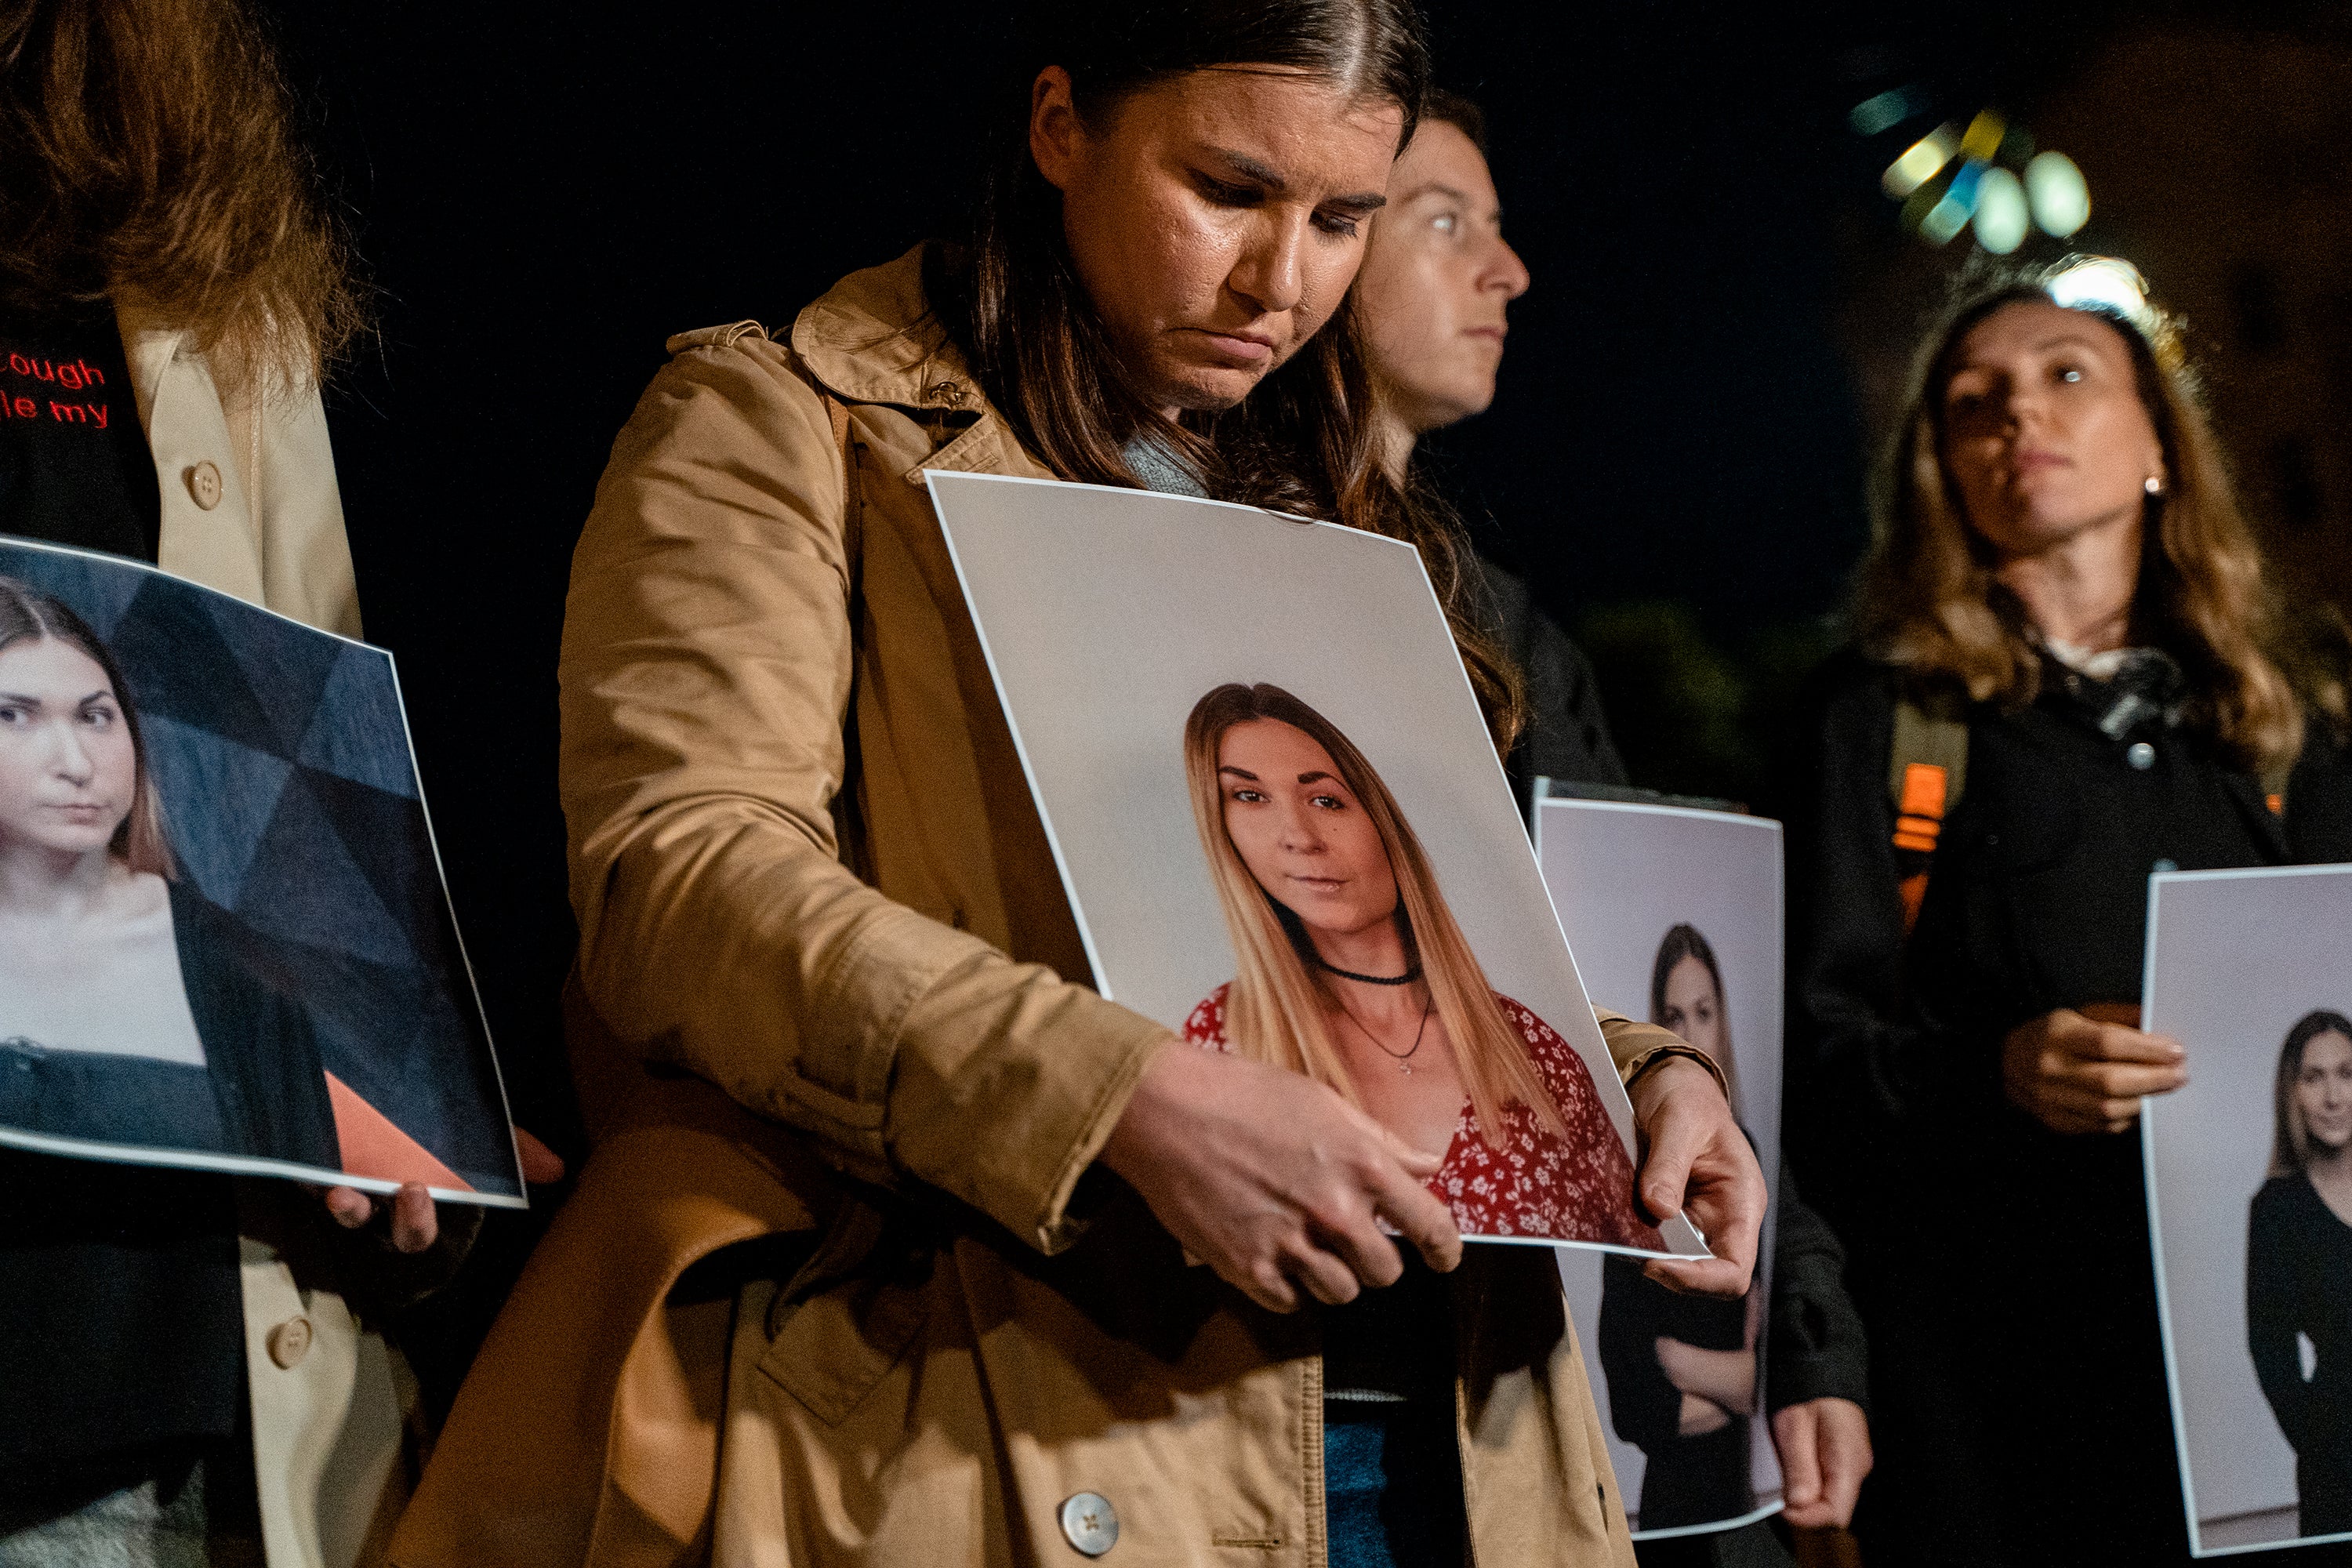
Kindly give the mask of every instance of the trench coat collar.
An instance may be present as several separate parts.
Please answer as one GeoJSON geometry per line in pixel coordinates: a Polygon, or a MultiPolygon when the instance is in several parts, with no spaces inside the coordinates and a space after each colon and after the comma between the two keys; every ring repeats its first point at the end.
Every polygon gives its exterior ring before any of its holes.
{"type": "Polygon", "coordinates": [[[924,297],[921,274],[922,247],[919,246],[894,261],[850,274],[797,316],[790,334],[791,347],[815,379],[841,400],[953,413],[980,413],[985,405],[965,362],[924,297]]]}
{"type": "Polygon", "coordinates": [[[948,416],[969,416],[972,422],[902,477],[919,485],[924,469],[978,472],[1049,479],[1057,477],[1026,450],[981,392],[961,351],[929,307],[922,288],[922,247],[919,246],[894,261],[851,274],[797,316],[789,337],[792,348],[811,376],[827,392],[846,403],[887,404],[948,416]]]}

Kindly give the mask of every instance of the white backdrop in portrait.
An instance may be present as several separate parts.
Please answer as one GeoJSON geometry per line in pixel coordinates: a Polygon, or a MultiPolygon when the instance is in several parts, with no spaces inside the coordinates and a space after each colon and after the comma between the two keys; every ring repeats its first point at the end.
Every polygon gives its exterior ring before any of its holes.
{"type": "Polygon", "coordinates": [[[2295,1460],[2258,1384],[2249,1350],[2245,1300],[2249,1203],[2265,1181],[2273,1134],[2273,1087],[2279,1053],[2290,1027],[2315,1008],[2352,1012],[2352,867],[2163,874],[2152,878],[2143,1026],[2182,1041],[2191,1080],[2183,1089],[2146,1101],[2142,1120],[2168,1368],[2191,1533],[2200,1554],[2294,1540],[2295,1460]],[[2245,1518],[2284,1510],[2283,1526],[2245,1518]]]}
{"type": "MultiPolygon", "coordinates": [[[[1537,839],[1541,870],[1588,988],[1598,1004],[1638,1019],[1648,1019],[1652,974],[1663,937],[1676,924],[1690,924],[1705,936],[1720,969],[1742,1124],[1750,1134],[1777,1202],[1782,1046],[1783,926],[1781,827],[1777,821],[1741,815],[1614,802],[1545,799],[1537,806],[1537,839]]],[[[1595,1255],[1562,1252],[1559,1264],[1624,1502],[1634,1512],[1647,1464],[1643,1452],[1615,1431],[1597,1342],[1603,1267],[1595,1255]]],[[[1707,1525],[1655,1533],[1675,1534],[1727,1527],[1777,1510],[1782,1480],[1759,1396],[1763,1369],[1759,1336],[1758,1416],[1750,1423],[1750,1478],[1756,1507],[1707,1525]]],[[[1775,1209],[1763,1226],[1758,1278],[1769,1301],[1775,1209]]]]}
{"type": "MultiPolygon", "coordinates": [[[[1274,682],[1320,711],[1359,747],[1385,782],[1428,852],[1454,917],[1494,986],[1533,1010],[1578,1051],[1620,1136],[1632,1150],[1632,1113],[1548,898],[1505,777],[1417,552],[1392,540],[1248,508],[1150,492],[935,471],[926,477],[1102,993],[1178,1030],[1197,1004],[1234,976],[1234,959],[1192,814],[1182,749],[1183,724],[1199,698],[1223,682],[1274,682]]],[[[1700,1252],[1696,1233],[1678,1219],[1664,1233],[1677,1251],[1700,1252]]]]}

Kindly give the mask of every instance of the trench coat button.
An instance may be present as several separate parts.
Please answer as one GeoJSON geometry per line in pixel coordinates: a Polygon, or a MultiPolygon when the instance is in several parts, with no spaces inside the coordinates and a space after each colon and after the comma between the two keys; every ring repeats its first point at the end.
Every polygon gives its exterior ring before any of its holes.
{"type": "Polygon", "coordinates": [[[209,511],[219,506],[223,494],[222,476],[218,468],[209,460],[201,460],[187,471],[186,483],[193,499],[200,509],[209,511]]]}
{"type": "Polygon", "coordinates": [[[2156,760],[2156,749],[2151,743],[2144,741],[2133,743],[2126,752],[2126,760],[2134,770],[2145,771],[2152,767],[2156,760]]]}
{"type": "Polygon", "coordinates": [[[281,1369],[292,1369],[305,1358],[312,1343],[312,1329],[307,1318],[298,1315],[272,1328],[266,1337],[266,1346],[271,1360],[281,1369]]]}
{"type": "Polygon", "coordinates": [[[952,405],[959,405],[963,399],[963,389],[961,384],[953,380],[940,380],[930,384],[927,389],[928,395],[952,405]]]}
{"type": "Polygon", "coordinates": [[[1066,1540],[1076,1551],[1089,1557],[1100,1557],[1112,1549],[1118,1539],[1119,1524],[1114,1509],[1105,1497],[1090,1492],[1080,1492],[1070,1497],[1060,1508],[1060,1524],[1066,1540]]]}

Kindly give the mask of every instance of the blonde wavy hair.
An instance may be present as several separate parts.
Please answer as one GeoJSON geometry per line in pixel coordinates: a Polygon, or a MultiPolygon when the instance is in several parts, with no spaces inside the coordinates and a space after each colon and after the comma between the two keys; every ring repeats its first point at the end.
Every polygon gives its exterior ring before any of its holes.
{"type": "MultiPolygon", "coordinates": [[[[2287,675],[2288,639],[2279,606],[2172,318],[2153,307],[2129,313],[2086,300],[2070,304],[2118,331],[2131,355],[2138,393],[2161,446],[2167,487],[2149,500],[2134,614],[2134,638],[2161,647],[2181,663],[2191,694],[2188,718],[2249,772],[2283,773],[2302,751],[2307,703],[2341,726],[2347,705],[2341,676],[2306,671],[2299,682],[2287,675]]],[[[2038,269],[1980,266],[1965,276],[1953,301],[1926,338],[1879,480],[1873,547],[1858,576],[1853,624],[1864,650],[1905,669],[1928,688],[1963,690],[1971,700],[2015,708],[2030,704],[2038,694],[2042,658],[2017,606],[1995,590],[1993,549],[1969,524],[1942,458],[1943,402],[1959,345],[1972,329],[2009,304],[2053,302],[2050,282],[2082,258],[2038,269]]]]}
{"type": "Polygon", "coordinates": [[[1546,1128],[1565,1141],[1569,1131],[1519,1030],[1507,1016],[1444,898],[1429,858],[1385,784],[1354,743],[1318,711],[1278,686],[1225,684],[1202,696],[1187,719],[1182,744],[1193,815],[1237,960],[1225,1009],[1227,1036],[1240,1055],[1304,1074],[1362,1107],[1327,1023],[1327,996],[1310,971],[1312,946],[1303,924],[1251,874],[1226,830],[1218,759],[1224,733],[1241,723],[1268,719],[1292,726],[1320,745],[1379,834],[1399,889],[1398,919],[1408,957],[1421,966],[1436,1014],[1450,1036],[1480,1136],[1499,1152],[1504,1138],[1503,1108],[1513,1102],[1528,1107],[1546,1128]]]}
{"type": "Polygon", "coordinates": [[[314,168],[293,134],[293,110],[268,40],[242,0],[0,0],[0,297],[23,308],[118,300],[189,331],[226,387],[244,390],[259,378],[299,385],[336,359],[363,325],[343,237],[317,201],[314,168]]]}

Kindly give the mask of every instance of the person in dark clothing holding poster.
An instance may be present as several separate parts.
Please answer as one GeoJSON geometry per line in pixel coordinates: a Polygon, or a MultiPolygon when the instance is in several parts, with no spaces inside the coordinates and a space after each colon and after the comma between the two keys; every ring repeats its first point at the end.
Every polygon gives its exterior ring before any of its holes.
{"type": "MultiPolygon", "coordinates": [[[[1483,411],[1493,400],[1510,303],[1529,287],[1528,272],[1500,234],[1498,202],[1487,166],[1483,113],[1464,98],[1434,92],[1423,127],[1392,175],[1390,205],[1375,217],[1357,291],[1370,361],[1386,399],[1387,459],[1392,471],[1425,487],[1410,465],[1418,437],[1483,411]]],[[[1843,1525],[1872,1460],[1866,1411],[1866,1354],[1860,1322],[1843,1284],[1844,1256],[1836,1235],[1801,1200],[1782,1171],[1770,1310],[1761,1334],[1769,1370],[1766,1401],[1786,1478],[1786,1523],[1804,1528],[1843,1525]]],[[[1507,765],[1524,812],[1532,809],[1534,782],[1622,787],[1631,781],[1611,738],[1590,664],[1517,578],[1483,561],[1494,629],[1526,673],[1529,721],[1507,765]]],[[[1768,1524],[1715,1535],[1636,1542],[1643,1564],[1785,1563],[1790,1556],[1768,1524]]],[[[1714,1322],[1729,1307],[1736,1342],[1747,1342],[1740,1304],[1685,1297],[1694,1316],[1714,1322]]],[[[1745,1442],[1738,1448],[1736,1481],[1744,1497],[1748,1482],[1745,1442]]],[[[1688,1333],[1711,1342],[1712,1327],[1688,1333]]]]}
{"type": "Polygon", "coordinates": [[[2178,1043],[2137,1029],[2149,873],[2352,858],[2352,776],[2342,745],[2346,689],[2336,666],[2296,651],[2168,321],[2126,263],[2079,259],[2055,268],[1978,275],[1927,338],[1886,470],[1876,542],[1856,590],[1857,647],[1823,669],[1790,842],[1792,978],[1790,1145],[1810,1190],[1854,1247],[1854,1289],[1872,1335],[1872,1394],[1881,1461],[1856,1524],[1872,1565],[2185,1562],[2188,1547],[2153,1285],[2137,1100],[2178,1088],[2190,1069],[2178,1043]]]}

